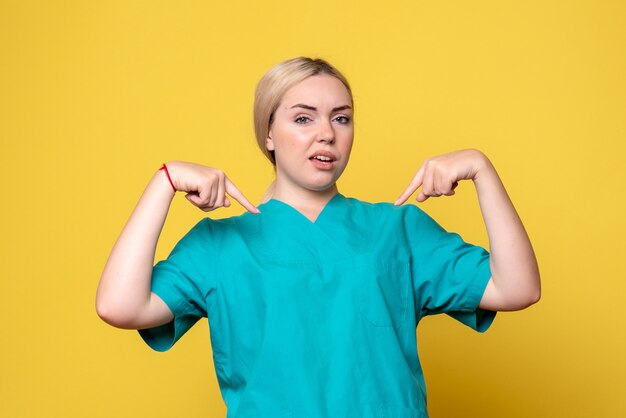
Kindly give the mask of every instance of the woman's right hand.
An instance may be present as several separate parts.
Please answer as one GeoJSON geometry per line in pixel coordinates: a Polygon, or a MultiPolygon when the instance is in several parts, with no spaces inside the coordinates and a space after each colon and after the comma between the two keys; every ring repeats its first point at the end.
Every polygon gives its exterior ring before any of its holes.
{"type": "MultiPolygon", "coordinates": [[[[157,242],[164,224],[174,194],[164,169],[153,173],[149,183],[117,240],[112,250],[101,277],[96,298],[96,309],[99,316],[106,322],[119,328],[138,329],[148,328],[164,324],[172,320],[173,314],[167,305],[151,291],[151,278],[157,242]]],[[[253,213],[259,213],[258,209],[246,199],[221,170],[187,162],[173,161],[166,164],[172,184],[177,191],[187,192],[186,198],[194,205],[205,211],[210,211],[223,206],[230,206],[229,196],[233,198],[249,211],[253,213]]]]}
{"type": "Polygon", "coordinates": [[[195,206],[206,212],[214,210],[220,207],[228,207],[232,204],[227,196],[230,196],[238,202],[247,210],[252,213],[260,213],[258,209],[250,202],[230,180],[223,171],[218,169],[188,162],[176,161],[171,161],[166,164],[171,180],[177,191],[182,191],[187,193],[185,197],[195,206]]]}

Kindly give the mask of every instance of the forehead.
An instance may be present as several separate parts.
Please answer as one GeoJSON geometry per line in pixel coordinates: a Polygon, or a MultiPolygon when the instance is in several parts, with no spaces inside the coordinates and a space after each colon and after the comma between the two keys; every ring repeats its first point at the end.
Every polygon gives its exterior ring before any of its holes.
{"type": "Polygon", "coordinates": [[[351,97],[345,85],[338,78],[324,74],[309,77],[290,88],[283,97],[281,103],[282,106],[289,107],[295,104],[306,104],[321,107],[325,105],[332,107],[347,105],[352,103],[351,97]]]}

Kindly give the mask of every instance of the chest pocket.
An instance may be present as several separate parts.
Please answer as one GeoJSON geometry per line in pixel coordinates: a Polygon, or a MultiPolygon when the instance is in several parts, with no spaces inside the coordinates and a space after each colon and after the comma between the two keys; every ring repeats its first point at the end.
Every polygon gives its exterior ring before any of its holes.
{"type": "Polygon", "coordinates": [[[371,256],[362,255],[356,258],[355,262],[357,293],[357,299],[360,312],[372,326],[398,328],[407,320],[408,302],[410,283],[410,263],[397,260],[377,260],[371,256]]]}

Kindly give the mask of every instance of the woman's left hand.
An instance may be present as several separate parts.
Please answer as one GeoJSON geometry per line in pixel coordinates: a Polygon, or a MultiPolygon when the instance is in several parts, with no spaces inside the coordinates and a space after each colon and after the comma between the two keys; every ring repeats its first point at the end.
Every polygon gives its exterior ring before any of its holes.
{"type": "Polygon", "coordinates": [[[495,311],[507,311],[523,309],[538,301],[541,293],[540,278],[536,259],[529,239],[521,221],[493,165],[483,153],[474,149],[466,149],[427,159],[422,165],[409,185],[400,197],[396,200],[395,205],[402,205],[420,186],[422,187],[416,198],[417,202],[422,202],[432,196],[452,195],[459,180],[473,180],[489,238],[490,258],[490,269],[492,276],[487,285],[479,305],[480,308],[495,311]]]}
{"type": "Polygon", "coordinates": [[[437,197],[442,195],[449,196],[454,195],[459,180],[476,180],[480,174],[482,170],[491,165],[488,159],[481,151],[473,149],[467,149],[448,153],[427,159],[421,166],[408,186],[398,199],[395,201],[395,205],[401,205],[421,186],[422,188],[415,199],[419,202],[423,202],[430,197],[437,197]]]}

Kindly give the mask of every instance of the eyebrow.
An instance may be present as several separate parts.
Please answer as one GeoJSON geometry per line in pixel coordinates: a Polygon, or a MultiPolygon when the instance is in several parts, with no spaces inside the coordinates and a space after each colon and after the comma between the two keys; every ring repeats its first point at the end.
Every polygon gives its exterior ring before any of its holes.
{"type": "MultiPolygon", "coordinates": [[[[319,110],[316,107],[300,103],[295,105],[291,107],[291,109],[296,108],[301,108],[309,110],[315,111],[319,110]]],[[[335,112],[344,110],[349,109],[351,109],[351,106],[347,105],[337,107],[333,108],[331,112],[335,112]]]]}

